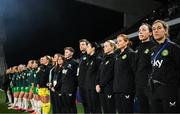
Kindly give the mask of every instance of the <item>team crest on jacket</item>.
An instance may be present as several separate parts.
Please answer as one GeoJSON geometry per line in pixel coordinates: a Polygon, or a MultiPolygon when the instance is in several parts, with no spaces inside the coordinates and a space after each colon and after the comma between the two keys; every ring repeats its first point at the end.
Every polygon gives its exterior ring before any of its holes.
{"type": "Polygon", "coordinates": [[[169,53],[167,49],[166,49],[162,51],[161,55],[163,56],[167,56],[169,53]]]}
{"type": "Polygon", "coordinates": [[[89,64],[92,66],[93,62],[93,61],[89,64]]]}
{"type": "Polygon", "coordinates": [[[68,70],[69,69],[64,69],[63,68],[62,73],[66,75],[68,70]]]}
{"type": "Polygon", "coordinates": [[[124,61],[127,57],[127,54],[126,54],[122,56],[122,58],[124,61]]]}
{"type": "Polygon", "coordinates": [[[149,49],[147,49],[149,48],[145,49],[144,53],[147,54],[149,53],[149,49]]]}
{"type": "Polygon", "coordinates": [[[69,63],[67,67],[70,68],[73,66],[70,64],[69,63]]]}
{"type": "Polygon", "coordinates": [[[83,60],[86,60],[88,58],[84,57],[83,56],[83,60]]]}
{"type": "Polygon", "coordinates": [[[27,76],[30,76],[30,73],[27,73],[27,76]]]}

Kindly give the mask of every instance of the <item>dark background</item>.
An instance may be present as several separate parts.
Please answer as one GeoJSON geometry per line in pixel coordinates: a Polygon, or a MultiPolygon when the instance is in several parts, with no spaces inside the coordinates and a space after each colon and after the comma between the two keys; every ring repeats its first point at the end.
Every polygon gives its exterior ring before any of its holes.
{"type": "Polygon", "coordinates": [[[4,13],[3,18],[7,39],[4,46],[6,60],[8,67],[15,65],[22,64],[20,63],[26,64],[29,59],[38,59],[42,56],[47,54],[52,56],[58,52],[63,53],[63,48],[67,46],[72,46],[76,51],[75,57],[77,58],[79,54],[79,48],[78,43],[79,39],[85,38],[91,41],[101,42],[101,41],[118,30],[122,28],[123,24],[123,13],[121,13],[98,7],[85,4],[71,0],[4,0],[4,13]]]}

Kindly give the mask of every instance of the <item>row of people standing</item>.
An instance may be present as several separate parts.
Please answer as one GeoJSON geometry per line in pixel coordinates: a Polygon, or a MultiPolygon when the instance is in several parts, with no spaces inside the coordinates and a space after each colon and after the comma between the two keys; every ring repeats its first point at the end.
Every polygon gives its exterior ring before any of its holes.
{"type": "Polygon", "coordinates": [[[179,70],[180,62],[180,50],[179,46],[169,40],[168,35],[168,26],[164,21],[158,20],[151,25],[143,24],[139,27],[139,38],[142,42],[135,52],[130,47],[132,44],[127,35],[121,34],[117,36],[117,43],[111,40],[104,41],[103,49],[95,42],[90,42],[85,39],[79,40],[80,51],[82,52],[78,63],[73,57],[74,51],[73,47],[68,47],[64,48],[64,55],[59,54],[55,54],[53,60],[50,56],[45,56],[40,59],[40,64],[36,70],[38,82],[36,83],[38,96],[42,103],[41,104],[42,112],[48,114],[50,111],[50,105],[52,104],[53,113],[77,113],[76,104],[75,100],[76,96],[77,87],[79,87],[80,94],[85,113],[116,113],[114,112],[122,113],[133,112],[134,99],[136,97],[139,103],[140,112],[150,112],[177,112],[178,102],[178,98],[179,78],[180,74],[179,70]],[[152,34],[154,41],[150,39],[152,34]]]}
{"type": "Polygon", "coordinates": [[[168,25],[163,21],[157,20],[151,26],[145,23],[140,26],[139,31],[139,38],[141,41],[141,43],[135,52],[130,47],[131,43],[128,38],[125,34],[120,34],[117,38],[117,44],[110,40],[106,41],[104,44],[104,56],[98,56],[98,46],[94,43],[83,40],[80,41],[80,50],[82,51],[82,55],[80,59],[79,72],[79,84],[81,96],[83,100],[83,104],[85,108],[85,113],[98,113],[103,111],[105,113],[124,112],[133,112],[134,97],[138,99],[139,111],[143,113],[154,112],[178,112],[178,98],[179,78],[180,74],[178,69],[180,65],[180,57],[179,53],[180,49],[178,45],[169,40],[168,32],[168,25]],[[151,39],[151,35],[153,35],[153,40],[151,39]],[[118,49],[114,50],[117,45],[118,49]]]}
{"type": "Polygon", "coordinates": [[[76,102],[76,93],[78,84],[77,75],[76,77],[78,64],[77,61],[73,58],[74,50],[72,47],[67,47],[65,48],[64,49],[64,55],[59,54],[55,54],[54,57],[54,58],[58,58],[54,60],[55,64],[53,68],[50,70],[49,77],[49,86],[48,86],[51,91],[51,99],[52,109],[53,113],[77,113],[76,102]]]}
{"type": "Polygon", "coordinates": [[[99,56],[99,48],[97,44],[93,42],[89,42],[85,39],[80,41],[80,47],[81,51],[82,45],[87,48],[82,49],[86,50],[83,55],[80,63],[79,72],[79,82],[80,84],[84,83],[84,91],[86,92],[81,92],[81,88],[80,91],[82,97],[83,95],[83,105],[84,103],[86,113],[102,113],[100,112],[109,113],[115,113],[117,108],[119,113],[120,112],[132,112],[133,99],[134,93],[134,67],[132,63],[134,63],[135,56],[135,52],[129,47],[130,43],[129,39],[128,38],[125,34],[122,34],[118,36],[117,41],[118,50],[116,50],[116,45],[114,41],[110,40],[105,41],[104,45],[103,56],[99,56]],[[86,73],[84,69],[84,68],[86,68],[86,73]],[[84,78],[84,80],[81,79],[84,78]]]}
{"type": "Polygon", "coordinates": [[[16,65],[12,68],[11,72],[7,73],[9,80],[7,84],[9,85],[9,90],[12,90],[14,99],[12,106],[8,108],[10,109],[21,110],[31,112],[34,114],[41,114],[41,113],[45,114],[49,114],[52,106],[53,112],[56,113],[75,113],[77,112],[75,99],[76,98],[77,80],[76,72],[77,70],[77,63],[72,57],[74,52],[73,48],[69,47],[66,47],[64,51],[65,51],[65,55],[57,54],[54,55],[54,58],[47,55],[40,58],[39,63],[35,60],[29,60],[27,67],[24,65],[19,65],[18,68],[18,72],[16,65]]]}

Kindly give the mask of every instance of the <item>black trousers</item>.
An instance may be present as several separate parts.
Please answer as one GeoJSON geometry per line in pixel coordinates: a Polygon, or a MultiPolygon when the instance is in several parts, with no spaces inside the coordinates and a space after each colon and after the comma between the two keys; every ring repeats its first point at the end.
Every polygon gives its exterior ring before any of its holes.
{"type": "Polygon", "coordinates": [[[120,93],[116,93],[115,96],[115,103],[116,109],[118,113],[133,113],[133,103],[134,95],[132,94],[120,93]]]}
{"type": "Polygon", "coordinates": [[[163,85],[158,83],[154,83],[154,88],[152,92],[151,105],[152,103],[152,111],[150,112],[157,113],[175,113],[179,112],[179,108],[178,95],[179,95],[178,92],[178,86],[171,86],[163,85]]]}
{"type": "Polygon", "coordinates": [[[142,113],[146,113],[150,112],[150,101],[151,93],[149,89],[147,88],[137,88],[136,91],[136,96],[138,101],[139,107],[139,112],[142,113]]]}
{"type": "Polygon", "coordinates": [[[62,99],[61,94],[60,94],[56,92],[52,92],[51,90],[51,99],[52,109],[52,113],[55,113],[53,114],[58,113],[62,113],[62,99]]]}
{"type": "Polygon", "coordinates": [[[101,93],[100,95],[100,99],[103,110],[104,113],[115,113],[116,111],[115,106],[114,95],[111,93],[101,93]]]}
{"type": "Polygon", "coordinates": [[[176,99],[152,99],[151,104],[152,102],[152,113],[177,113],[178,111],[178,100],[176,99]]]}
{"type": "Polygon", "coordinates": [[[73,93],[62,93],[62,113],[77,113],[76,103],[75,99],[76,101],[76,93],[75,92],[73,93]]]}
{"type": "Polygon", "coordinates": [[[79,86],[79,90],[82,102],[82,103],[84,110],[85,113],[89,113],[88,105],[88,101],[86,100],[88,99],[87,96],[87,91],[86,87],[82,86],[79,86]]]}
{"type": "Polygon", "coordinates": [[[96,89],[92,90],[89,89],[87,92],[87,94],[88,108],[90,113],[99,113],[103,112],[101,111],[101,107],[100,103],[99,94],[94,90],[96,89]]]}

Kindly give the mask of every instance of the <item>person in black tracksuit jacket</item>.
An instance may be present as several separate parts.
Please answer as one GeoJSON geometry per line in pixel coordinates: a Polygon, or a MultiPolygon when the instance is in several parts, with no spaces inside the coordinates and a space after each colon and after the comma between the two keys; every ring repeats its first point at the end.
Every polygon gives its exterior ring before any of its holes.
{"type": "Polygon", "coordinates": [[[150,86],[152,90],[152,112],[156,113],[160,112],[163,113],[167,113],[178,112],[178,93],[180,74],[180,48],[179,46],[168,39],[168,24],[161,20],[156,20],[152,25],[153,36],[157,43],[157,44],[153,50],[153,51],[151,59],[152,66],[152,70],[149,81],[150,86]]]}
{"type": "Polygon", "coordinates": [[[96,91],[100,93],[100,99],[104,114],[105,113],[115,113],[115,105],[113,92],[113,88],[114,72],[114,60],[115,62],[114,56],[114,52],[116,48],[116,44],[111,40],[107,40],[104,44],[104,54],[105,54],[102,61],[100,66],[99,73],[96,83],[96,91]]]}
{"type": "Polygon", "coordinates": [[[68,47],[64,48],[64,57],[65,55],[64,67],[62,71],[62,83],[61,87],[62,101],[62,112],[65,113],[77,113],[76,104],[76,100],[75,102],[76,97],[76,93],[78,82],[76,74],[77,74],[77,70],[78,64],[75,60],[75,59],[72,58],[74,53],[74,49],[71,47],[68,47]]]}
{"type": "Polygon", "coordinates": [[[81,39],[79,42],[79,46],[81,53],[79,60],[79,66],[77,72],[78,80],[79,90],[83,106],[85,114],[86,113],[88,113],[89,112],[87,100],[87,95],[86,97],[87,93],[87,89],[85,81],[86,77],[87,67],[88,69],[87,65],[88,61],[88,56],[86,52],[87,47],[88,43],[90,42],[85,39],[81,39]]]}
{"type": "Polygon", "coordinates": [[[148,113],[150,106],[149,108],[150,102],[149,104],[150,95],[150,91],[148,87],[148,76],[150,73],[152,69],[151,62],[151,56],[152,50],[155,45],[155,42],[149,39],[152,34],[151,26],[148,24],[147,23],[143,23],[139,28],[139,39],[141,42],[141,43],[136,50],[136,69],[135,76],[136,92],[136,96],[138,100],[139,106],[139,112],[142,113],[148,113]]]}
{"type": "Polygon", "coordinates": [[[64,56],[60,54],[56,54],[54,57],[54,59],[53,59],[56,63],[54,67],[50,72],[50,75],[52,75],[51,82],[52,85],[50,89],[51,89],[51,95],[52,111],[54,113],[62,113],[62,104],[61,106],[62,102],[61,92],[62,78],[62,72],[64,60],[64,56]],[[55,57],[56,56],[58,57],[55,57]]]}
{"type": "Polygon", "coordinates": [[[57,70],[55,72],[55,69],[57,66],[58,57],[61,55],[59,53],[55,53],[57,54],[54,54],[54,56],[52,60],[52,65],[54,66],[50,69],[49,76],[49,81],[48,85],[50,90],[50,101],[52,105],[51,104],[52,108],[52,113],[58,113],[56,112],[60,109],[58,108],[57,110],[56,104],[57,99],[56,101],[56,99],[57,93],[55,92],[53,87],[55,86],[53,82],[58,80],[56,78],[58,74],[59,74],[57,70]]]}
{"type": "Polygon", "coordinates": [[[51,107],[49,98],[50,93],[48,89],[49,88],[48,84],[49,80],[49,73],[52,68],[51,59],[51,57],[47,55],[43,57],[40,60],[41,65],[40,66],[37,71],[38,79],[38,85],[37,83],[38,91],[38,95],[39,95],[42,102],[42,106],[41,106],[43,114],[44,113],[49,113],[50,111],[50,107],[51,107]]]}
{"type": "Polygon", "coordinates": [[[87,88],[86,92],[87,96],[87,101],[88,105],[89,113],[101,113],[101,108],[99,95],[96,91],[95,88],[95,84],[96,78],[98,74],[98,70],[102,59],[101,58],[98,54],[99,54],[99,49],[100,49],[96,43],[92,42],[91,42],[88,44],[87,51],[88,56],[89,54],[87,66],[86,79],[85,83],[87,88]]]}
{"type": "Polygon", "coordinates": [[[118,112],[119,113],[132,113],[133,111],[133,107],[134,91],[135,87],[134,86],[134,79],[135,61],[135,52],[129,47],[128,46],[130,45],[130,41],[128,39],[127,35],[123,34],[120,34],[117,38],[117,45],[121,50],[121,51],[117,57],[116,57],[114,69],[114,76],[113,89],[115,96],[115,101],[116,109],[118,112]]]}
{"type": "MultiPolygon", "coordinates": [[[[38,81],[39,88],[48,88],[48,84],[47,86],[49,80],[48,75],[49,77],[49,72],[52,67],[52,65],[50,63],[49,61],[49,63],[45,65],[46,64],[40,64],[42,65],[38,68],[40,69],[38,73],[39,77],[39,81],[38,79],[39,83],[38,81]]],[[[43,58],[49,58],[45,56],[44,56],[43,58]]]]}

